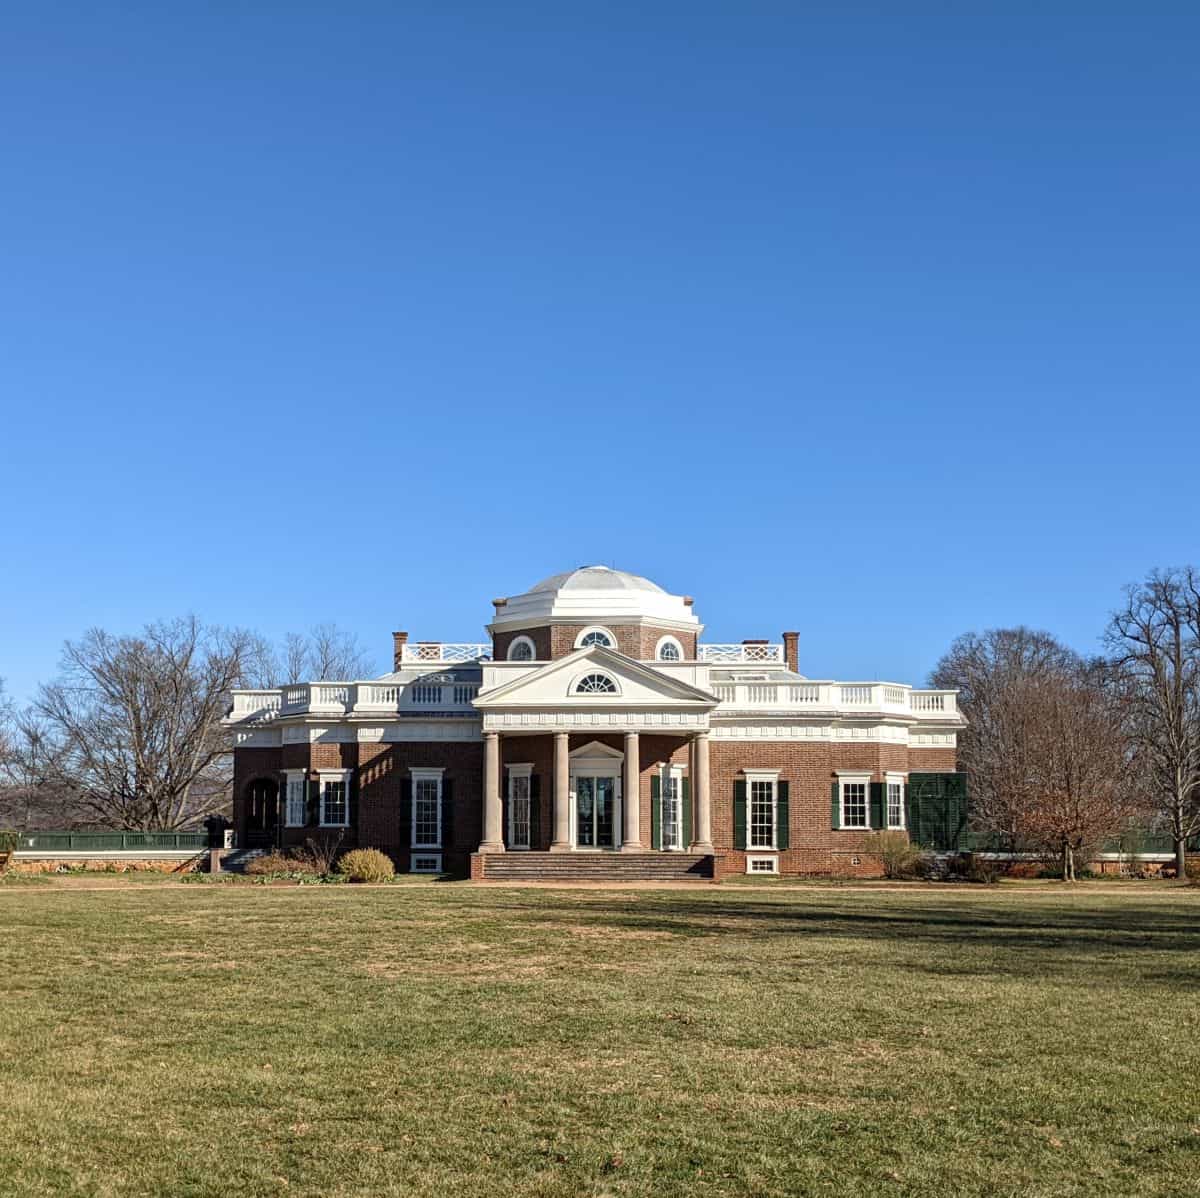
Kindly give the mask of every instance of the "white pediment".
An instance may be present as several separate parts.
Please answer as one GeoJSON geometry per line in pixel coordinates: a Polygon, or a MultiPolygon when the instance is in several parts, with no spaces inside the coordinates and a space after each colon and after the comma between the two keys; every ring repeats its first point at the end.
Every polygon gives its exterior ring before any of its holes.
{"type": "Polygon", "coordinates": [[[482,711],[515,708],[586,708],[592,710],[646,708],[677,710],[710,711],[719,703],[715,696],[653,667],[606,648],[592,646],[535,669],[524,672],[512,681],[481,691],[473,703],[482,711]]]}

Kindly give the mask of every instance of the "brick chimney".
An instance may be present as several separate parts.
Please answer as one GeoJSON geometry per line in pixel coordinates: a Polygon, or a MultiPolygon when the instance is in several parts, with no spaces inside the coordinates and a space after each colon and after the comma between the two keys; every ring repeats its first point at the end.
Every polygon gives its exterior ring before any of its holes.
{"type": "Polygon", "coordinates": [[[782,635],[784,647],[784,655],[786,667],[792,672],[799,673],[798,664],[798,645],[799,633],[795,631],[785,631],[782,635]]]}
{"type": "Polygon", "coordinates": [[[393,669],[398,670],[402,667],[404,649],[407,642],[409,634],[405,631],[394,631],[393,634],[393,669]]]}

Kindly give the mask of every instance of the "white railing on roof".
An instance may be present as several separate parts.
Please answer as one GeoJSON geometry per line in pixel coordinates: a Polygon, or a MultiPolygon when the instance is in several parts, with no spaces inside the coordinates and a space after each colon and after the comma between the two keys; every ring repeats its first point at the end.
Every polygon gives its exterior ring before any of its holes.
{"type": "Polygon", "coordinates": [[[449,676],[435,677],[436,681],[420,680],[409,684],[383,681],[290,684],[273,691],[235,691],[229,720],[239,722],[255,718],[309,714],[345,715],[353,713],[376,714],[396,714],[404,712],[449,712],[453,714],[474,713],[473,701],[479,690],[478,683],[452,682],[449,676]]]}
{"type": "Polygon", "coordinates": [[[825,682],[781,683],[758,681],[713,683],[711,689],[725,708],[729,709],[816,710],[891,713],[938,717],[956,715],[956,694],[952,691],[914,691],[903,685],[884,683],[847,683],[825,682]]]}
{"type": "Polygon", "coordinates": [[[243,718],[253,715],[265,715],[278,713],[281,702],[281,696],[279,690],[245,690],[233,692],[233,701],[232,716],[243,718]]]}
{"type": "Polygon", "coordinates": [[[472,662],[482,658],[491,659],[492,646],[488,643],[417,642],[403,646],[402,663],[421,663],[438,662],[443,663],[472,662]]]}
{"type": "Polygon", "coordinates": [[[783,644],[753,643],[745,644],[701,644],[697,646],[698,660],[713,663],[784,663],[783,644]]]}

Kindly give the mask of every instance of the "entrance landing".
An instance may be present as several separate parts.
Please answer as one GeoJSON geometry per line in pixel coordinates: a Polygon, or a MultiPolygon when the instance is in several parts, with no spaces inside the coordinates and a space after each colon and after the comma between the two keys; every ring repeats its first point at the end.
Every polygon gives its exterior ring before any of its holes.
{"type": "Polygon", "coordinates": [[[478,880],[501,881],[706,881],[712,879],[712,859],[711,855],[668,852],[511,852],[475,855],[472,862],[472,877],[478,880]]]}

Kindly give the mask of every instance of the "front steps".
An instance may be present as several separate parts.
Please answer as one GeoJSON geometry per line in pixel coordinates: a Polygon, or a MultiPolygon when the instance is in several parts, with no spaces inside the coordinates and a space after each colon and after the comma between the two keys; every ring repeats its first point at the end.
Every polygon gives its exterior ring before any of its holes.
{"type": "Polygon", "coordinates": [[[707,881],[712,879],[712,859],[710,855],[673,852],[569,852],[563,853],[510,851],[505,853],[477,854],[472,876],[485,881],[596,882],[620,882],[707,881]]]}

